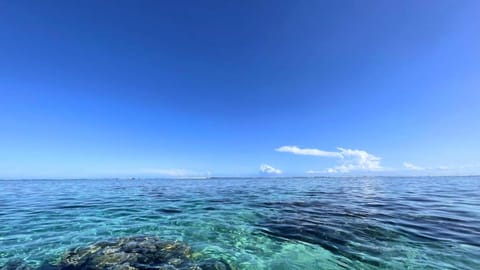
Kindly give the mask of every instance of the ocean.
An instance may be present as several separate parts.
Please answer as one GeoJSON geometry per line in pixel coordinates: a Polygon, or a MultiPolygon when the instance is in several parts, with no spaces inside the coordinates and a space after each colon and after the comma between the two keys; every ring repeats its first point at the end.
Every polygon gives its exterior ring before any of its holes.
{"type": "Polygon", "coordinates": [[[30,269],[41,269],[46,265],[55,266],[68,251],[102,241],[140,236],[157,237],[162,240],[183,243],[192,249],[192,260],[217,259],[227,263],[231,269],[470,269],[480,270],[480,177],[339,177],[335,178],[223,178],[201,179],[137,179],[131,180],[109,179],[74,180],[0,180],[0,267],[16,262],[30,269]]]}

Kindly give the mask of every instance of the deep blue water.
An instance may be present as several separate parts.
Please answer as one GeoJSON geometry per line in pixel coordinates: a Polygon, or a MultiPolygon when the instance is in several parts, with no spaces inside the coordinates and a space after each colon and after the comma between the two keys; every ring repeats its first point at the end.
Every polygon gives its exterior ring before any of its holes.
{"type": "Polygon", "coordinates": [[[37,266],[46,261],[55,262],[67,249],[121,236],[156,235],[168,240],[182,240],[191,246],[199,258],[222,258],[238,269],[480,269],[480,177],[429,177],[419,178],[365,177],[361,178],[271,179],[142,180],[34,180],[0,181],[0,266],[15,258],[22,259],[32,266],[37,266]]]}

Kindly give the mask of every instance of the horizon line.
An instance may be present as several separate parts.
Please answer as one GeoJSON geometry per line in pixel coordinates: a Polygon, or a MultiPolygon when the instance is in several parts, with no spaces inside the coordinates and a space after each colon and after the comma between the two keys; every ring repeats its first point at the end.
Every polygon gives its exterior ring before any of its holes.
{"type": "Polygon", "coordinates": [[[10,181],[33,180],[103,180],[175,180],[207,180],[230,179],[277,179],[300,178],[305,179],[328,178],[400,178],[423,178],[446,177],[480,177],[480,174],[468,174],[464,175],[356,175],[341,175],[319,176],[221,176],[199,177],[191,176],[193,177],[77,177],[55,178],[48,178],[50,177],[42,178],[0,178],[0,181],[10,181]]]}

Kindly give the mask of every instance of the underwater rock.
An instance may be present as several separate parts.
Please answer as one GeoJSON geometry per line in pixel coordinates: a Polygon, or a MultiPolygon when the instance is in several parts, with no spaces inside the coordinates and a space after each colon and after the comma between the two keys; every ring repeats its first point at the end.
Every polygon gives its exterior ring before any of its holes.
{"type": "Polygon", "coordinates": [[[99,269],[110,270],[148,270],[152,269],[167,270],[229,270],[233,269],[224,260],[209,260],[198,262],[193,261],[191,248],[184,243],[178,242],[164,241],[156,237],[139,236],[133,237],[121,238],[116,241],[108,242],[100,242],[85,248],[78,248],[70,250],[61,260],[58,266],[58,270],[95,270],[99,269]]]}
{"type": "Polygon", "coordinates": [[[205,270],[232,270],[228,263],[222,260],[211,259],[199,263],[199,265],[200,269],[205,270]]]}

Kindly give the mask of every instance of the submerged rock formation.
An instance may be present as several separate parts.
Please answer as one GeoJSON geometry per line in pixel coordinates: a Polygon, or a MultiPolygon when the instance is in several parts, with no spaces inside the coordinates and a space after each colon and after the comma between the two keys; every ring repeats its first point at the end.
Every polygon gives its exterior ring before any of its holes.
{"type": "MultiPolygon", "coordinates": [[[[139,236],[135,237],[127,237],[112,241],[99,242],[90,246],[77,248],[70,250],[54,265],[43,265],[36,270],[154,270],[232,270],[229,264],[223,260],[211,259],[200,261],[193,260],[191,248],[185,244],[180,242],[164,241],[156,237],[139,236]]],[[[0,270],[28,270],[32,269],[21,261],[15,260],[0,268],[0,270]]]]}
{"type": "Polygon", "coordinates": [[[122,238],[112,242],[100,242],[85,248],[79,248],[71,250],[64,256],[58,266],[60,270],[75,270],[79,269],[92,270],[102,269],[107,270],[137,270],[158,269],[173,270],[177,269],[194,270],[228,270],[232,268],[225,262],[220,260],[210,260],[203,262],[194,262],[192,258],[192,252],[189,246],[180,242],[163,241],[156,237],[138,236],[140,237],[132,237],[122,238]]]}

